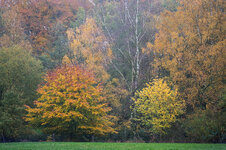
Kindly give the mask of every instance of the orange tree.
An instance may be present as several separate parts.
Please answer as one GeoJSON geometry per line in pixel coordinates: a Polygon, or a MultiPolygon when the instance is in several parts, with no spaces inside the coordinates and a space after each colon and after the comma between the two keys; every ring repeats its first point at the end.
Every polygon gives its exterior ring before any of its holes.
{"type": "Polygon", "coordinates": [[[180,1],[181,5],[176,12],[165,11],[161,16],[161,20],[158,25],[159,32],[156,36],[154,45],[148,44],[149,51],[154,50],[155,54],[155,67],[159,76],[169,76],[173,83],[178,86],[180,94],[186,102],[187,106],[191,107],[193,112],[197,109],[204,109],[217,110],[216,104],[222,100],[222,93],[224,92],[225,52],[226,39],[225,38],[225,22],[221,20],[226,17],[222,10],[223,0],[195,0],[189,1],[183,0],[180,1]]]}
{"type": "Polygon", "coordinates": [[[44,77],[45,83],[41,85],[37,91],[41,95],[34,103],[34,108],[27,106],[26,110],[28,113],[24,119],[32,125],[40,128],[46,133],[54,133],[58,134],[62,133],[70,135],[70,139],[76,134],[78,135],[84,133],[90,135],[103,135],[107,133],[113,133],[116,131],[111,127],[115,124],[113,122],[114,116],[107,115],[111,108],[104,102],[104,98],[102,95],[102,89],[101,85],[97,83],[94,76],[91,72],[84,69],[78,66],[69,65],[65,65],[50,72],[44,77]]]}

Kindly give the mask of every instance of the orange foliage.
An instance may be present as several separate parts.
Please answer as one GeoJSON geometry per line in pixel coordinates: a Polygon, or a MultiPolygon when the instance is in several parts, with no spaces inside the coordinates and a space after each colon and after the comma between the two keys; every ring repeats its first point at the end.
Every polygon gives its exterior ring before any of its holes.
{"type": "Polygon", "coordinates": [[[84,132],[88,134],[93,134],[102,135],[106,133],[112,133],[116,131],[111,127],[115,124],[110,120],[115,118],[107,113],[112,109],[109,107],[107,107],[107,103],[104,103],[104,98],[102,95],[102,89],[101,85],[96,82],[94,77],[92,73],[77,66],[65,65],[64,67],[58,68],[53,71],[48,73],[45,77],[45,83],[39,87],[38,92],[41,95],[39,99],[34,102],[35,105],[34,109],[26,105],[26,109],[28,113],[25,120],[36,126],[42,127],[45,132],[55,133],[64,132],[71,132],[75,134],[84,132]]]}
{"type": "Polygon", "coordinates": [[[191,0],[193,1],[182,0],[177,12],[173,12],[165,11],[161,16],[160,22],[157,26],[159,30],[154,45],[148,43],[148,50],[154,49],[155,53],[155,67],[160,71],[162,67],[169,72],[170,77],[175,85],[179,85],[181,96],[185,99],[187,103],[193,107],[209,108],[213,109],[214,105],[218,102],[223,91],[223,82],[225,59],[225,48],[226,44],[225,35],[225,20],[224,22],[225,15],[222,10],[223,4],[223,0],[191,0]]]}
{"type": "Polygon", "coordinates": [[[41,55],[41,54],[51,50],[51,44],[55,39],[52,32],[53,27],[59,22],[63,24],[67,28],[71,22],[76,20],[76,12],[80,6],[86,8],[84,9],[89,9],[91,5],[87,0],[43,0],[39,1],[35,0],[2,0],[0,3],[0,7],[4,11],[8,11],[7,17],[12,18],[14,17],[14,20],[10,19],[15,27],[18,31],[23,30],[27,37],[21,35],[20,38],[28,38],[31,44],[33,49],[33,53],[37,55],[41,55]],[[12,10],[14,12],[9,12],[12,10]],[[13,21],[16,20],[17,22],[13,21]]]}

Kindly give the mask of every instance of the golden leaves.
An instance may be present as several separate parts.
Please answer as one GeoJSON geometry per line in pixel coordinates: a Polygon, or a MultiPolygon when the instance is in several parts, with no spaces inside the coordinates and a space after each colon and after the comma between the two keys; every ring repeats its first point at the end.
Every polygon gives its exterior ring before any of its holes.
{"type": "Polygon", "coordinates": [[[76,30],[76,38],[74,35],[72,30],[68,30],[67,32],[69,40],[71,41],[70,46],[74,53],[75,57],[74,62],[78,64],[82,65],[94,71],[95,75],[102,81],[106,81],[109,77],[108,72],[107,74],[105,66],[109,63],[113,56],[111,50],[110,45],[107,40],[100,28],[97,25],[94,20],[95,19],[87,18],[86,22],[78,28],[76,30]]]}
{"type": "MultiPolygon", "coordinates": [[[[42,95],[40,97],[35,103],[35,108],[27,107],[28,114],[24,120],[34,123],[38,120],[40,126],[44,128],[48,127],[53,130],[58,129],[56,124],[51,122],[56,122],[58,119],[60,124],[67,122],[74,122],[80,126],[84,126],[88,125],[96,130],[102,130],[97,132],[108,133],[114,131],[110,125],[112,125],[110,119],[112,117],[107,114],[111,109],[105,102],[104,104],[104,97],[102,97],[102,88],[96,81],[93,74],[89,71],[81,68],[77,66],[69,65],[65,65],[60,68],[58,68],[53,71],[48,73],[45,77],[46,83],[38,89],[38,93],[42,95]],[[96,128],[99,124],[104,124],[102,128],[101,127],[96,128]],[[109,121],[105,125],[105,121],[109,121]],[[49,124],[53,124],[49,127],[48,126],[49,124]]],[[[71,124],[74,126],[76,124],[71,124]]]]}
{"type": "Polygon", "coordinates": [[[190,1],[182,0],[177,12],[172,12],[166,11],[161,15],[161,19],[158,25],[159,32],[156,36],[155,42],[153,46],[149,45],[147,46],[147,50],[154,50],[155,56],[155,67],[158,73],[163,69],[168,71],[174,84],[179,86],[180,94],[186,101],[188,105],[195,106],[205,107],[205,105],[211,101],[218,102],[220,88],[223,86],[222,78],[224,70],[223,68],[225,53],[222,53],[225,34],[225,22],[222,21],[225,15],[220,9],[222,2],[222,0],[216,1],[212,0],[208,1],[204,0],[194,0],[190,1]],[[209,102],[205,101],[209,98],[209,102]]]}
{"type": "Polygon", "coordinates": [[[184,100],[179,99],[177,90],[172,90],[163,79],[156,79],[152,83],[148,83],[146,88],[144,88],[140,91],[135,93],[135,98],[133,98],[135,104],[135,108],[142,116],[142,121],[146,126],[151,127],[150,132],[157,133],[161,133],[159,134],[165,133],[163,129],[171,127],[171,123],[175,122],[177,116],[184,113],[184,100]]]}
{"type": "Polygon", "coordinates": [[[62,64],[65,65],[72,65],[70,58],[66,55],[65,55],[62,60],[62,64]]]}

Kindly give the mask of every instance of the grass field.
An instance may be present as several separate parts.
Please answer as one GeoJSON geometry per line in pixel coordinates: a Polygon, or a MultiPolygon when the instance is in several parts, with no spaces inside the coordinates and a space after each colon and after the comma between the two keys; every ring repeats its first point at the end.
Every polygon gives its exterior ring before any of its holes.
{"type": "Polygon", "coordinates": [[[226,150],[226,144],[191,144],[171,143],[91,143],[71,142],[36,142],[38,143],[32,142],[26,142],[24,143],[1,143],[0,146],[0,150],[226,150]]]}

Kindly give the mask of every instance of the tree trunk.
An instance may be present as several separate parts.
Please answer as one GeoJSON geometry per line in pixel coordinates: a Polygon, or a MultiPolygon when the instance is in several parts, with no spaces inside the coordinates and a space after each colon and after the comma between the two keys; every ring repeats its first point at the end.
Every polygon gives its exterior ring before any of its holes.
{"type": "Polygon", "coordinates": [[[2,134],[3,143],[7,142],[5,140],[4,133],[2,133],[2,134]]]}
{"type": "Polygon", "coordinates": [[[136,7],[136,17],[135,24],[136,22],[135,27],[136,29],[135,30],[136,46],[136,57],[135,55],[136,59],[136,72],[135,81],[135,85],[134,89],[136,90],[138,86],[139,73],[140,69],[140,62],[139,64],[140,56],[139,45],[139,41],[138,37],[139,39],[138,28],[138,19],[139,15],[138,17],[139,13],[139,0],[135,1],[137,2],[136,7]]]}
{"type": "Polygon", "coordinates": [[[55,134],[53,132],[52,137],[53,142],[55,142],[55,134]]]}
{"type": "Polygon", "coordinates": [[[94,135],[92,135],[92,142],[94,142],[94,135]]]}

